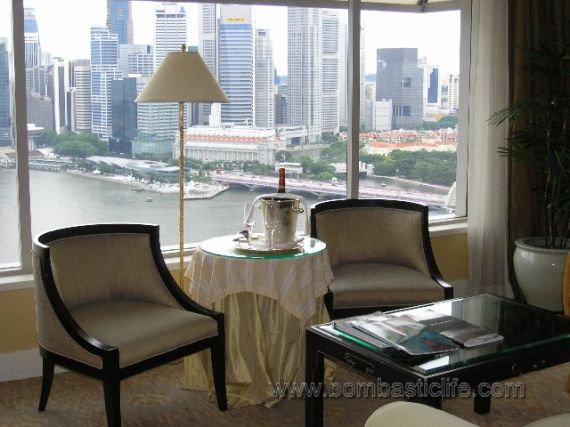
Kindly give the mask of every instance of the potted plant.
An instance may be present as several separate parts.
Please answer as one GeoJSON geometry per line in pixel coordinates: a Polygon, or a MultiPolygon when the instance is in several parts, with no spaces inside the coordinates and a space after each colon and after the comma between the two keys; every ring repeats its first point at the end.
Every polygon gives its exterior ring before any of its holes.
{"type": "Polygon", "coordinates": [[[569,250],[570,224],[570,44],[557,45],[550,43],[535,49],[523,50],[529,65],[520,71],[529,73],[531,87],[536,88],[520,100],[493,114],[489,120],[491,124],[498,125],[508,120],[511,131],[507,147],[500,148],[500,152],[515,161],[525,162],[534,175],[534,191],[537,199],[541,236],[523,238],[515,241],[514,267],[518,284],[528,303],[557,311],[562,311],[562,278],[564,263],[569,250]]]}

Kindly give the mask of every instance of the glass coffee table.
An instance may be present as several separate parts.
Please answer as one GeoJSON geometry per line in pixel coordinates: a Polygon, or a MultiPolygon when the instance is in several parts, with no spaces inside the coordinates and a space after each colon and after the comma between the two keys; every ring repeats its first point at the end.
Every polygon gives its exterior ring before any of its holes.
{"type": "Polygon", "coordinates": [[[429,309],[464,320],[475,325],[488,328],[504,337],[503,341],[470,348],[461,348],[451,352],[428,355],[412,356],[390,347],[381,349],[355,338],[351,338],[334,328],[333,323],[312,326],[308,328],[306,340],[306,381],[309,391],[305,395],[305,406],[306,426],[323,426],[323,398],[328,391],[323,385],[324,359],[329,359],[354,369],[373,379],[373,390],[368,389],[368,394],[377,393],[377,397],[399,397],[421,402],[440,408],[442,398],[460,396],[474,396],[474,411],[480,414],[489,413],[491,397],[495,393],[497,382],[530,372],[570,361],[570,318],[548,311],[500,297],[485,294],[472,297],[444,301],[396,311],[400,313],[429,309]]]}

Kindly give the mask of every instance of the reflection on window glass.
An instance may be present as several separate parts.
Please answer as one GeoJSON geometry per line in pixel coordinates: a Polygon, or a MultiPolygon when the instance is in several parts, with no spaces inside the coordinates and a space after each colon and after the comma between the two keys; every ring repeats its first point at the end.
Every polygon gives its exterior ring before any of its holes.
{"type": "Polygon", "coordinates": [[[286,167],[286,191],[303,195],[309,205],[324,197],[344,197],[346,193],[346,78],[347,20],[346,11],[249,5],[136,2],[98,0],[84,3],[85,12],[71,19],[60,11],[73,8],[72,0],[25,0],[26,75],[29,131],[32,232],[83,223],[122,221],[160,223],[162,245],[174,245],[178,239],[178,121],[176,104],[135,103],[135,99],[169,51],[179,51],[182,43],[199,52],[230,100],[229,104],[188,104],[185,117],[186,199],[186,242],[197,242],[216,235],[234,233],[242,228],[244,204],[260,194],[276,192],[278,168],[286,167]]]}
{"type": "Polygon", "coordinates": [[[460,12],[456,11],[417,14],[388,12],[364,11],[362,15],[363,42],[361,62],[366,70],[363,82],[364,106],[361,112],[360,154],[361,166],[360,198],[385,198],[405,200],[430,205],[430,219],[453,217],[455,213],[458,129],[460,12]]]}
{"type": "Polygon", "coordinates": [[[0,9],[0,134],[0,218],[2,226],[2,243],[0,247],[0,268],[15,267],[19,265],[19,239],[16,168],[16,154],[12,131],[13,117],[11,109],[12,99],[11,86],[14,82],[10,65],[12,52],[11,27],[9,20],[11,13],[9,2],[0,2],[0,9]]]}

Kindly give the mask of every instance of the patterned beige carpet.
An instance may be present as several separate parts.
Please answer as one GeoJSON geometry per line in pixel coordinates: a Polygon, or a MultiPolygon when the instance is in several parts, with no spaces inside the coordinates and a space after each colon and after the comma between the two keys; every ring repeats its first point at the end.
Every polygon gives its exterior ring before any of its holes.
{"type": "MultiPolygon", "coordinates": [[[[210,401],[205,393],[185,390],[179,386],[183,370],[182,362],[168,365],[128,379],[122,383],[122,418],[124,426],[188,426],[227,427],[256,426],[272,427],[304,426],[304,405],[301,399],[284,400],[269,409],[262,406],[255,406],[219,412],[215,403],[210,401]]],[[[105,417],[101,383],[71,372],[56,375],[46,411],[42,414],[37,411],[40,382],[38,378],[0,383],[0,426],[105,426],[105,417]]],[[[539,418],[563,412],[570,411],[570,396],[562,390],[570,365],[564,365],[525,375],[510,381],[524,383],[526,396],[521,399],[494,398],[492,404],[491,413],[485,416],[473,414],[473,400],[468,398],[455,398],[444,401],[442,409],[482,426],[521,426],[539,418]]],[[[342,427],[363,426],[366,419],[377,407],[392,400],[367,398],[356,399],[340,398],[325,399],[325,427],[342,427]]],[[[352,382],[363,381],[363,377],[339,368],[338,373],[338,382],[352,382]]]]}

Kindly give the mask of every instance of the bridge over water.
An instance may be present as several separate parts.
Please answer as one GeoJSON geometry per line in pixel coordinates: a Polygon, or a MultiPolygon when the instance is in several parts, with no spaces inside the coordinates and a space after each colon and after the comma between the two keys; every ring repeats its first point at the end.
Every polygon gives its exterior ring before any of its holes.
{"type": "MultiPolygon", "coordinates": [[[[359,190],[361,198],[382,198],[395,199],[416,202],[429,205],[445,206],[446,195],[438,194],[415,190],[407,191],[392,187],[386,187],[378,188],[361,186],[359,190]]],[[[308,193],[318,197],[332,196],[345,197],[346,193],[346,189],[344,185],[336,185],[332,183],[319,181],[303,180],[287,177],[287,191],[293,193],[308,193]]],[[[241,185],[251,189],[266,188],[273,190],[276,188],[276,178],[244,174],[243,175],[233,174],[213,174],[212,180],[225,185],[241,185]]]]}

